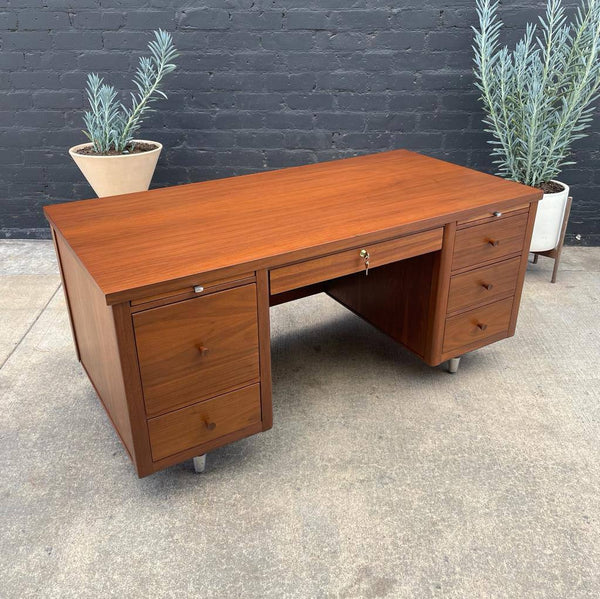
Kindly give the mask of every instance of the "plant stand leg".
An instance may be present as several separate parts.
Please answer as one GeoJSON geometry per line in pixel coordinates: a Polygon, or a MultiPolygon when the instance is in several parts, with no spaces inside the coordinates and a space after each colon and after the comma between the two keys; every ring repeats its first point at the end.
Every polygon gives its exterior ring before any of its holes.
{"type": "Polygon", "coordinates": [[[555,259],[553,272],[551,280],[551,283],[555,283],[556,281],[565,237],[572,204],[572,197],[569,197],[566,204],[564,218],[558,245],[555,251],[554,259],[555,259]]]}
{"type": "Polygon", "coordinates": [[[205,471],[206,463],[206,454],[196,457],[194,457],[193,460],[194,469],[196,473],[202,473],[205,471]]]}
{"type": "Polygon", "coordinates": [[[448,372],[452,374],[456,374],[458,370],[461,359],[461,357],[459,356],[448,360],[448,372]]]}

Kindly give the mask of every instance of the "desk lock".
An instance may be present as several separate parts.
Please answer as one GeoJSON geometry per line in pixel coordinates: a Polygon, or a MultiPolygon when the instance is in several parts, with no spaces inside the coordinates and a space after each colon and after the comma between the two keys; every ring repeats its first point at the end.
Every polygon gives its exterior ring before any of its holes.
{"type": "Polygon", "coordinates": [[[362,259],[364,260],[365,270],[365,275],[368,276],[369,267],[370,255],[367,249],[362,249],[359,254],[362,259]]]}

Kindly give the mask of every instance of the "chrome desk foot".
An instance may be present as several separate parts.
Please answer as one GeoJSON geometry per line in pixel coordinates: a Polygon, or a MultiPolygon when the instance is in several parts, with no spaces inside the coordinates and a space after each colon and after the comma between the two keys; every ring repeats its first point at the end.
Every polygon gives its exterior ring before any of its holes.
{"type": "Polygon", "coordinates": [[[457,373],[459,366],[461,358],[462,357],[457,357],[449,360],[448,361],[448,372],[452,374],[453,374],[457,373]]]}
{"type": "Polygon", "coordinates": [[[206,465],[206,454],[196,457],[194,457],[193,460],[194,469],[196,473],[202,473],[205,471],[206,465]]]}

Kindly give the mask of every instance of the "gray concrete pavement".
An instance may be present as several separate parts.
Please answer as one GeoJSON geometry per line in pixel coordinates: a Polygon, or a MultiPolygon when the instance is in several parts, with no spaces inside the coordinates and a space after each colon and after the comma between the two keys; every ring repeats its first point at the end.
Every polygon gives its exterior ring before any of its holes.
{"type": "Polygon", "coordinates": [[[195,475],[189,462],[139,481],[76,359],[50,242],[0,241],[0,295],[1,509],[0,596],[8,598],[154,597],[251,598],[438,598],[597,598],[600,594],[600,248],[567,248],[558,284],[550,285],[551,261],[542,259],[528,270],[517,336],[466,356],[456,377],[430,368],[323,295],[273,308],[274,429],[209,454],[206,474],[195,475]]]}

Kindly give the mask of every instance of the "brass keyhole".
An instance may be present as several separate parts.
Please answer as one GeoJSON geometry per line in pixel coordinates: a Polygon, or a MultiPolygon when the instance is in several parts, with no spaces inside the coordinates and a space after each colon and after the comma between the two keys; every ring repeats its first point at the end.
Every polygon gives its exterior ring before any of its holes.
{"type": "Polygon", "coordinates": [[[367,249],[362,249],[359,254],[362,259],[364,260],[365,268],[365,275],[368,276],[369,267],[370,255],[367,249]]]}

